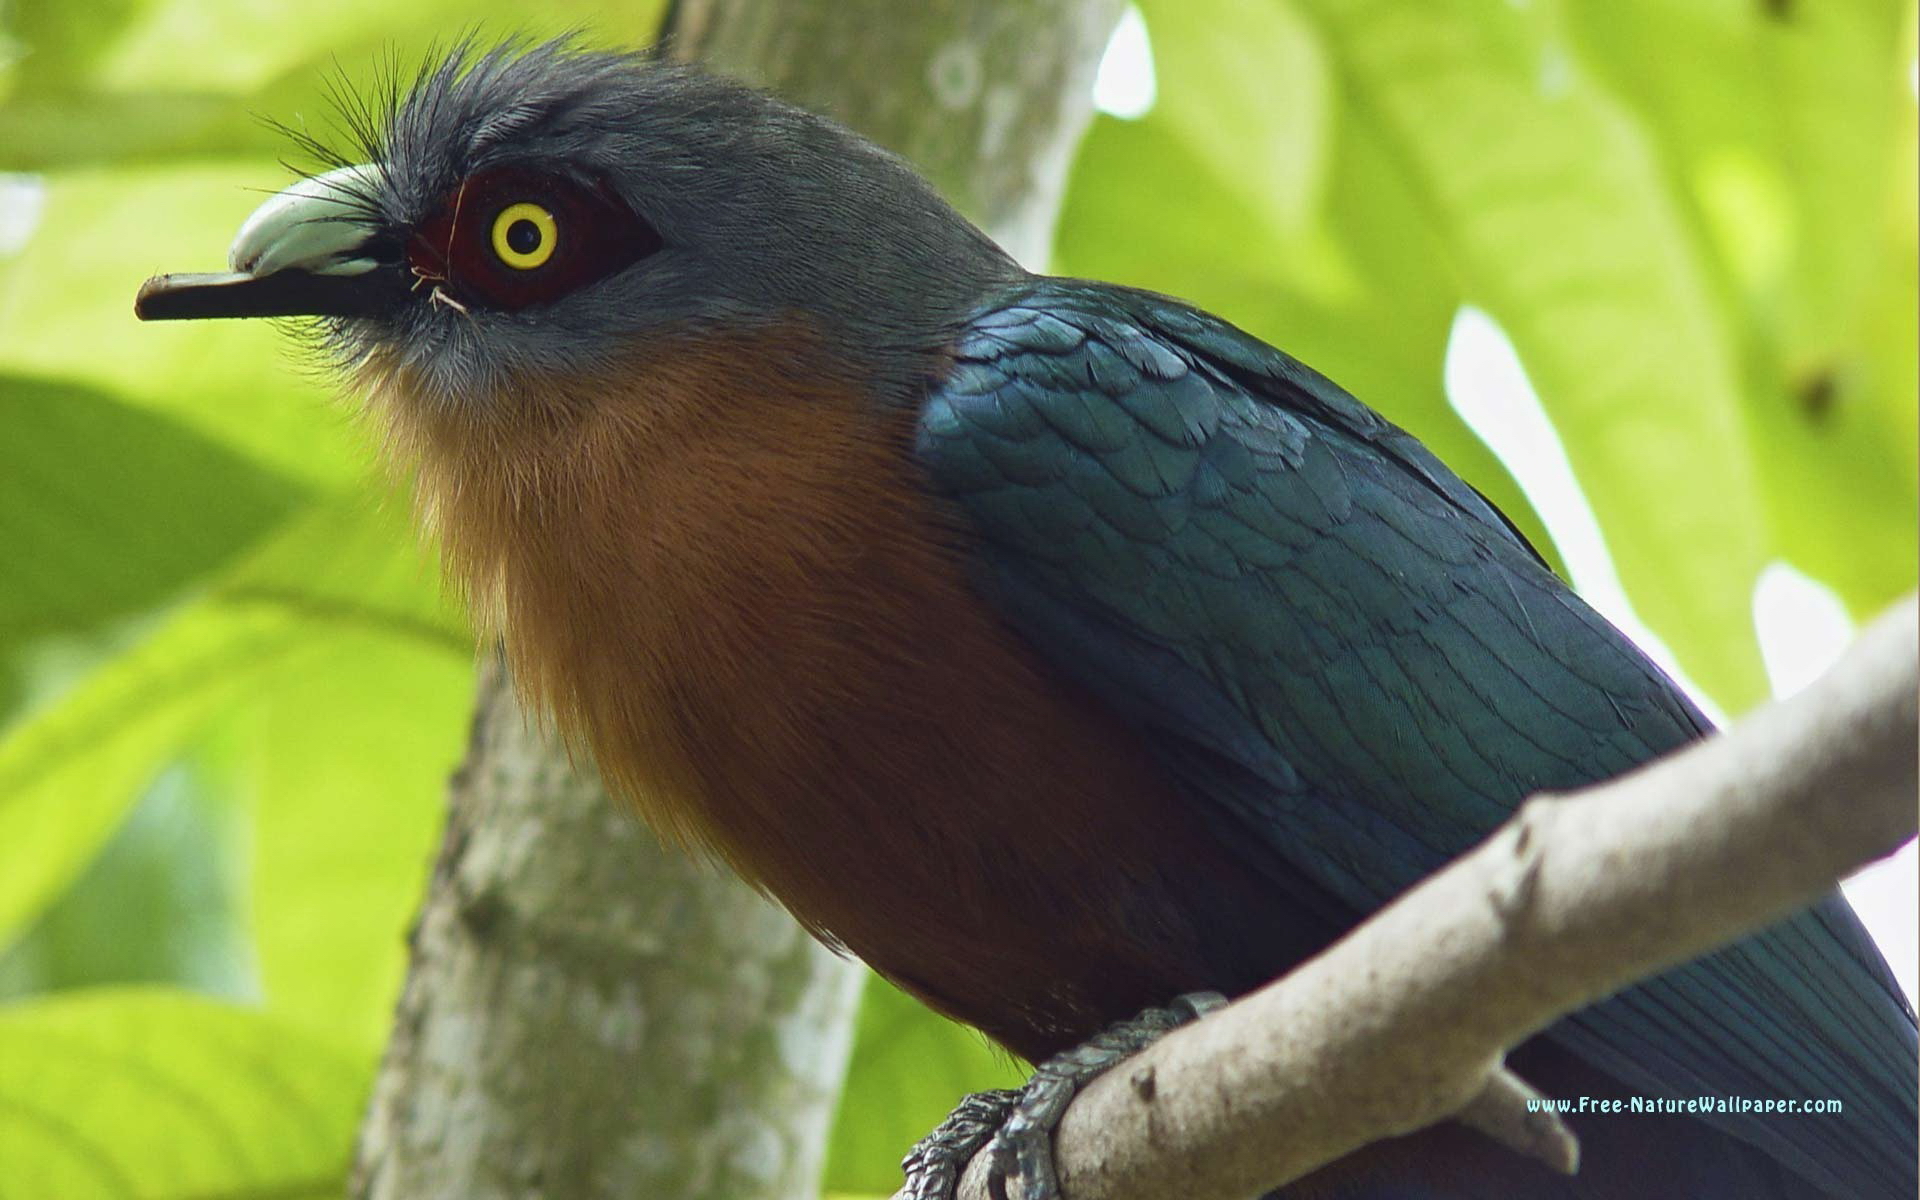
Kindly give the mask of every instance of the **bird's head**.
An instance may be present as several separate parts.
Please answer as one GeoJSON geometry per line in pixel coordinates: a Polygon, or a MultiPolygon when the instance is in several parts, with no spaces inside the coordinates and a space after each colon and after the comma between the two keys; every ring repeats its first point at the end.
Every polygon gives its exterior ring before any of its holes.
{"type": "Polygon", "coordinates": [[[595,374],[669,341],[799,328],[878,377],[910,371],[983,292],[1019,269],[900,160],[835,124],[739,85],[642,54],[588,51],[564,42],[446,56],[370,113],[359,152],[273,196],[244,223],[231,247],[229,275],[160,275],[143,287],[136,309],[144,319],[309,316],[325,318],[326,341],[343,368],[407,376],[403,402],[458,412],[513,405],[522,391],[595,374]]]}
{"type": "MultiPolygon", "coordinates": [[[[135,309],[145,319],[315,316],[323,348],[386,431],[390,463],[413,478],[417,509],[439,539],[449,575],[486,625],[502,625],[515,603],[521,628],[564,627],[557,581],[628,579],[617,537],[684,507],[659,476],[695,476],[702,495],[729,497],[765,485],[763,468],[821,440],[796,428],[848,405],[882,415],[942,364],[944,348],[971,308],[1023,272],[900,160],[834,123],[742,86],[643,54],[591,51],[557,43],[446,56],[386,100],[345,106],[362,145],[260,205],[235,236],[227,275],[160,275],[142,287],[135,309]],[[513,565],[519,552],[576,554],[578,562],[513,565]],[[711,444],[722,436],[756,440],[720,454],[711,444]],[[510,577],[529,582],[510,598],[510,577]]],[[[844,463],[819,453],[822,478],[843,478],[844,463]]]]}

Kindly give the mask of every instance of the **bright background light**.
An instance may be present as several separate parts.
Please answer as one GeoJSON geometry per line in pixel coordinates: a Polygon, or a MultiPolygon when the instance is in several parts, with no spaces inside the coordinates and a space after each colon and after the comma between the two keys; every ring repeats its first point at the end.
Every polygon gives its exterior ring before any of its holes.
{"type": "Polygon", "coordinates": [[[25,247],[44,210],[45,183],[38,175],[15,173],[0,173],[0,257],[11,257],[25,247]]]}
{"type": "Polygon", "coordinates": [[[1111,37],[1097,71],[1093,95],[1095,107],[1099,112],[1118,118],[1132,120],[1145,116],[1153,107],[1158,92],[1146,22],[1139,8],[1129,5],[1111,37]]]}

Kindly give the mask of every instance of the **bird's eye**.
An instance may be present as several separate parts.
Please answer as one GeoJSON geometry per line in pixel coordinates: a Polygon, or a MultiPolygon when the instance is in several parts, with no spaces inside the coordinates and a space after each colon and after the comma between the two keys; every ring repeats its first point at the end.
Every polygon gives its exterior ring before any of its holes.
{"type": "Polygon", "coordinates": [[[664,247],[660,233],[606,182],[511,165],[485,169],[462,180],[434,211],[414,225],[405,242],[405,255],[421,296],[445,296],[465,311],[484,309],[515,311],[550,303],[635,265],[664,247]]]}
{"type": "Polygon", "coordinates": [[[558,239],[558,228],[554,215],[544,207],[530,202],[520,202],[511,205],[499,212],[492,223],[492,244],[494,252],[504,264],[520,270],[530,270],[546,264],[554,254],[558,239]]]}

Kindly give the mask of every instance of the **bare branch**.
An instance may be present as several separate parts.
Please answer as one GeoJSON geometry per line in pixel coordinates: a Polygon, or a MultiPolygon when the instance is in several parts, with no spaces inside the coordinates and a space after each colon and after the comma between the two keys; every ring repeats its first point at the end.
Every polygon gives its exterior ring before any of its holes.
{"type": "Polygon", "coordinates": [[[1494,1070],[1481,1094],[1454,1115],[1454,1119],[1562,1174],[1574,1174],[1578,1168],[1580,1146],[1575,1135],[1559,1116],[1543,1107],[1528,1107],[1546,1097],[1509,1070],[1503,1067],[1494,1070]]]}
{"type": "MultiPolygon", "coordinates": [[[[1340,943],[1277,982],[1170,1036],[1125,1067],[1095,1082],[1070,1106],[1056,1139],[1064,1191],[1073,1200],[1139,1200],[1170,1195],[1238,1200],[1308,1173],[1368,1143],[1456,1116],[1549,1160],[1558,1152],[1550,1125],[1527,1129],[1522,1087],[1498,1067],[1505,1052],[1571,1010],[1757,929],[1816,900],[1856,867],[1892,851],[1915,833],[1920,640],[1911,597],[1877,621],[1835,668],[1803,693],[1759,711],[1732,729],[1611,782],[1567,796],[1536,796],[1482,845],[1383,910],[1340,943]]],[[[961,1200],[986,1200],[984,1154],[962,1181],[961,1200]]]]}

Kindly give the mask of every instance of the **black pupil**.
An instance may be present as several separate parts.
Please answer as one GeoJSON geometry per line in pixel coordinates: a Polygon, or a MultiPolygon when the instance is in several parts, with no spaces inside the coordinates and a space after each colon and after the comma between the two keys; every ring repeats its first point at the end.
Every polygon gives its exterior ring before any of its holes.
{"type": "Polygon", "coordinates": [[[522,218],[515,221],[510,225],[506,233],[506,243],[516,254],[531,255],[541,246],[542,234],[539,226],[529,219],[522,218]]]}

